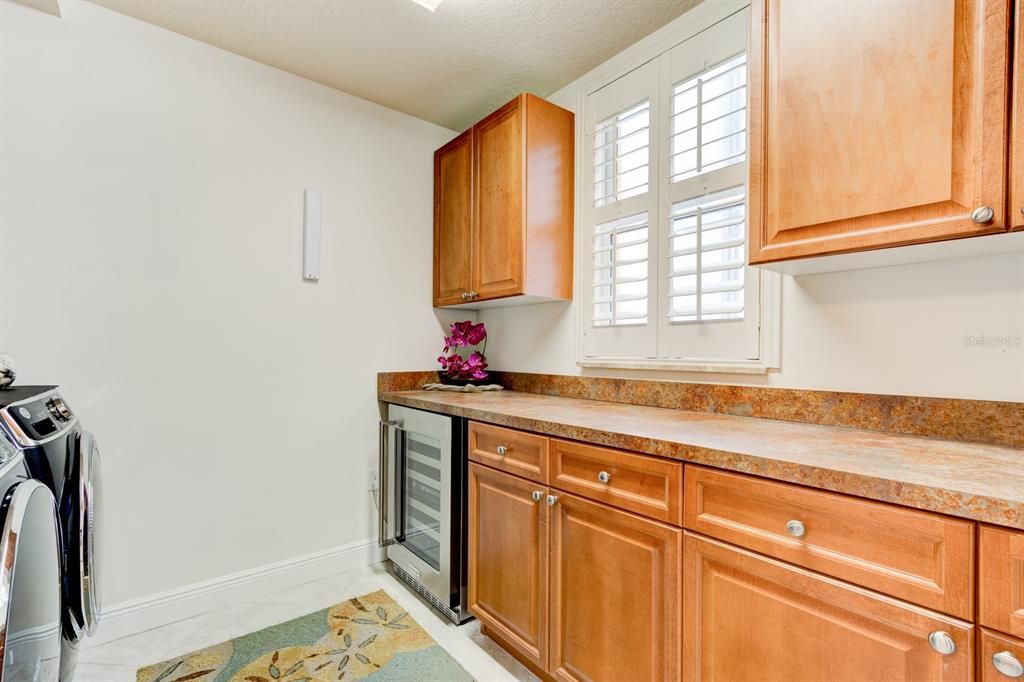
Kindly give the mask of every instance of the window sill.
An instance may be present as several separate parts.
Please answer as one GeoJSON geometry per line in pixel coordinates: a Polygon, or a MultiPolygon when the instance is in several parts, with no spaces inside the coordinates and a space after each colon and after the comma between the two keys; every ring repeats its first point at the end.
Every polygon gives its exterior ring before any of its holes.
{"type": "Polygon", "coordinates": [[[759,360],[730,361],[726,360],[702,360],[698,359],[682,360],[609,359],[589,358],[577,361],[577,366],[585,368],[600,368],[663,371],[745,374],[750,375],[766,374],[773,368],[769,363],[759,360]]]}

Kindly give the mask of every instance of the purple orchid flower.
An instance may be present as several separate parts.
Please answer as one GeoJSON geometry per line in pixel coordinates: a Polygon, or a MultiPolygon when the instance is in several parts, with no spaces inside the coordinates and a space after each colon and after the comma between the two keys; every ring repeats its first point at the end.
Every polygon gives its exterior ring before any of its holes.
{"type": "Polygon", "coordinates": [[[487,335],[485,327],[483,323],[472,325],[466,330],[465,337],[468,345],[477,345],[481,343],[486,339],[487,335]]]}
{"type": "Polygon", "coordinates": [[[475,324],[470,320],[452,323],[449,328],[449,335],[444,337],[444,344],[442,355],[437,358],[442,370],[455,380],[479,380],[486,379],[489,375],[486,370],[487,366],[485,354],[487,334],[484,323],[475,324]],[[482,343],[484,344],[483,350],[474,351],[465,359],[458,353],[457,349],[463,347],[476,346],[482,343]]]}

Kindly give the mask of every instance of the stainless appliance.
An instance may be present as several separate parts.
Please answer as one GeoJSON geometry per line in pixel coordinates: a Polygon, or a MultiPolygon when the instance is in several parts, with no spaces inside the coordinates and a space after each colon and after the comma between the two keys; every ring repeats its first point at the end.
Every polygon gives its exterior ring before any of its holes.
{"type": "MultiPolygon", "coordinates": [[[[98,531],[100,525],[99,506],[101,497],[99,452],[95,441],[53,386],[26,386],[0,391],[0,429],[23,456],[30,476],[51,491],[57,506],[61,576],[59,593],[61,606],[60,681],[73,680],[79,649],[84,639],[95,632],[100,618],[101,594],[98,579],[98,563],[101,553],[98,543],[102,536],[98,531]]],[[[49,682],[59,677],[51,676],[49,682]]]]}
{"type": "Polygon", "coordinates": [[[379,544],[386,548],[393,572],[452,621],[461,623],[471,618],[466,606],[467,433],[464,419],[388,404],[386,418],[380,422],[380,455],[379,544]]]}
{"type": "Polygon", "coordinates": [[[52,682],[58,679],[61,656],[61,584],[57,511],[52,492],[41,482],[31,479],[23,455],[0,431],[0,568],[0,657],[0,680],[19,682],[52,682]]]}

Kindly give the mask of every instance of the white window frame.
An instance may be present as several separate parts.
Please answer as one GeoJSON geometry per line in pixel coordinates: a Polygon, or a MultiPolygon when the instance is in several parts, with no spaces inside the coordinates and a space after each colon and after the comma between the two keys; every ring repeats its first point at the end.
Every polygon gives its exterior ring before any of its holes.
{"type": "MultiPolygon", "coordinates": [[[[625,75],[656,62],[666,63],[672,49],[721,21],[747,8],[750,0],[726,0],[719,2],[705,2],[610,60],[581,79],[577,97],[577,205],[576,256],[577,364],[582,367],[760,374],[779,366],[781,302],[781,276],[775,272],[758,268],[748,268],[748,276],[758,278],[752,284],[759,300],[745,302],[745,315],[752,316],[756,322],[747,338],[744,357],[728,358],[687,357],[667,358],[635,356],[587,357],[587,336],[592,328],[592,251],[593,231],[600,209],[595,210],[593,199],[594,190],[592,136],[594,114],[590,109],[590,96],[625,75]]],[[[664,78],[659,77],[658,102],[652,102],[652,128],[649,183],[652,200],[645,204],[658,206],[658,212],[650,217],[650,267],[648,295],[649,326],[659,332],[668,326],[663,314],[667,299],[667,287],[659,254],[663,249],[659,242],[665,234],[657,222],[668,215],[674,198],[669,186],[667,162],[668,151],[666,130],[662,130],[662,109],[670,106],[664,78]]],[[[629,337],[623,337],[623,347],[630,347],[629,337]]],[[[717,322],[695,323],[713,325],[717,322]]]]}

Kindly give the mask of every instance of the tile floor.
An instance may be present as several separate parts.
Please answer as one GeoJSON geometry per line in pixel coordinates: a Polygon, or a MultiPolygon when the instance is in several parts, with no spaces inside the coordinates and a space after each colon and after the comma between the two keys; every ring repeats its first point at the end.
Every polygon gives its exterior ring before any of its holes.
{"type": "Polygon", "coordinates": [[[101,645],[81,652],[75,682],[134,682],[137,668],[205,647],[321,609],[352,597],[384,589],[451,655],[479,682],[536,682],[537,678],[489,639],[481,635],[476,620],[458,627],[436,614],[417,596],[385,570],[382,563],[337,575],[217,611],[207,613],[101,645]]]}

